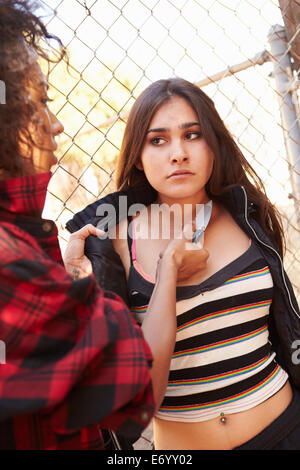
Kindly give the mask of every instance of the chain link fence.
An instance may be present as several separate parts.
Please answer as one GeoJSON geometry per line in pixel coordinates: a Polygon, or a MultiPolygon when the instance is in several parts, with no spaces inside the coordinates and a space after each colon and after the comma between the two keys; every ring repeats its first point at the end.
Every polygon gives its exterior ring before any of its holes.
{"type": "MultiPolygon", "coordinates": [[[[214,100],[217,109],[243,152],[264,182],[269,197],[282,213],[287,241],[285,264],[299,300],[300,216],[299,198],[300,194],[299,70],[300,48],[300,3],[294,0],[113,0],[44,0],[42,13],[49,30],[60,37],[68,49],[70,60],[69,72],[64,62],[49,67],[50,94],[54,99],[51,108],[64,124],[65,130],[59,141],[59,162],[49,187],[44,216],[56,221],[59,231],[62,251],[68,239],[65,224],[73,214],[98,198],[114,190],[114,170],[128,113],[135,99],[146,86],[158,79],[179,76],[196,83],[214,100]]],[[[151,426],[137,444],[137,448],[150,448],[152,436],[151,426]]]]}
{"type": "Polygon", "coordinates": [[[299,211],[299,82],[298,78],[300,50],[299,17],[300,3],[294,0],[242,0],[44,0],[42,13],[49,30],[61,38],[69,51],[70,63],[69,72],[63,62],[49,68],[49,81],[53,98],[52,109],[64,124],[65,130],[59,145],[59,162],[50,185],[45,215],[58,223],[62,250],[68,238],[64,224],[73,214],[106,193],[114,190],[114,168],[120,146],[127,115],[135,99],[145,87],[155,80],[172,76],[180,76],[196,83],[213,99],[219,112],[247,158],[263,180],[270,198],[283,213],[287,242],[286,267],[298,294],[300,222],[299,211]],[[285,106],[293,113],[288,128],[283,115],[285,106]]]}
{"type": "Polygon", "coordinates": [[[59,162],[50,186],[45,214],[56,221],[60,230],[62,249],[68,237],[64,229],[65,222],[77,211],[106,193],[114,190],[114,167],[120,146],[127,115],[135,99],[143,89],[155,80],[172,76],[180,76],[196,83],[213,99],[219,112],[244,153],[263,180],[270,198],[282,212],[288,240],[286,267],[295,283],[298,274],[299,248],[299,126],[299,68],[299,22],[291,16],[291,7],[299,16],[300,2],[281,0],[281,6],[273,0],[260,1],[148,0],[44,0],[44,20],[51,31],[61,37],[69,52],[70,67],[68,72],[64,62],[49,68],[49,81],[54,101],[51,108],[63,122],[65,130],[60,142],[59,162]],[[287,128],[282,113],[287,96],[291,98],[294,116],[292,128],[287,128]],[[298,147],[294,156],[289,153],[289,140],[298,147]],[[283,74],[283,88],[277,83],[278,73],[283,74]],[[272,48],[274,41],[281,42],[279,52],[272,48]],[[283,28],[283,21],[291,25],[289,32],[283,28]]]}

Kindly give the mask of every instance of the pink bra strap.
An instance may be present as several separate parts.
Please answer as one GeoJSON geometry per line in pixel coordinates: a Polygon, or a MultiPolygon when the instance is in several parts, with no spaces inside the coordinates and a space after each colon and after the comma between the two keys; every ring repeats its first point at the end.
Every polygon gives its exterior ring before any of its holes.
{"type": "Polygon", "coordinates": [[[155,279],[154,279],[146,273],[144,272],[142,268],[139,264],[136,259],[136,245],[134,229],[134,224],[133,219],[132,217],[131,224],[132,222],[131,229],[131,237],[132,241],[131,246],[131,253],[132,263],[136,271],[145,279],[153,284],[155,284],[155,279]]]}

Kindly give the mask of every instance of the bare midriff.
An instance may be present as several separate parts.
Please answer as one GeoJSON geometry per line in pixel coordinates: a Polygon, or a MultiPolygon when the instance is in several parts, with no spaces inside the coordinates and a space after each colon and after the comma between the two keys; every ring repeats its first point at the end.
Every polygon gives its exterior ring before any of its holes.
{"type": "Polygon", "coordinates": [[[156,450],[230,450],[245,443],[261,432],[275,420],[288,406],[291,401],[293,393],[289,381],[277,393],[262,403],[248,410],[232,414],[225,414],[223,421],[221,416],[210,420],[192,423],[188,422],[162,420],[158,418],[154,418],[154,438],[156,450]]]}

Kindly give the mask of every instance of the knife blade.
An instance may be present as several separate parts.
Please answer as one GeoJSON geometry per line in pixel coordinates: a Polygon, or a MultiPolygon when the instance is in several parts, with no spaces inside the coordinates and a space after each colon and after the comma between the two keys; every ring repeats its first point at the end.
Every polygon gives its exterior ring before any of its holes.
{"type": "Polygon", "coordinates": [[[192,241],[193,243],[197,243],[207,227],[208,224],[212,213],[212,200],[211,200],[201,208],[196,217],[195,221],[196,225],[196,229],[193,235],[192,241]]]}

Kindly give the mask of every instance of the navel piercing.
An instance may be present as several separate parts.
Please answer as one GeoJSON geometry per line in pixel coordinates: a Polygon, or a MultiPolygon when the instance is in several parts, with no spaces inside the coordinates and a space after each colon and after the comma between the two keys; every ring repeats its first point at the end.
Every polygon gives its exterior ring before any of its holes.
{"type": "Polygon", "coordinates": [[[224,424],[225,424],[227,419],[224,414],[223,412],[221,413],[220,414],[220,422],[224,424]]]}

